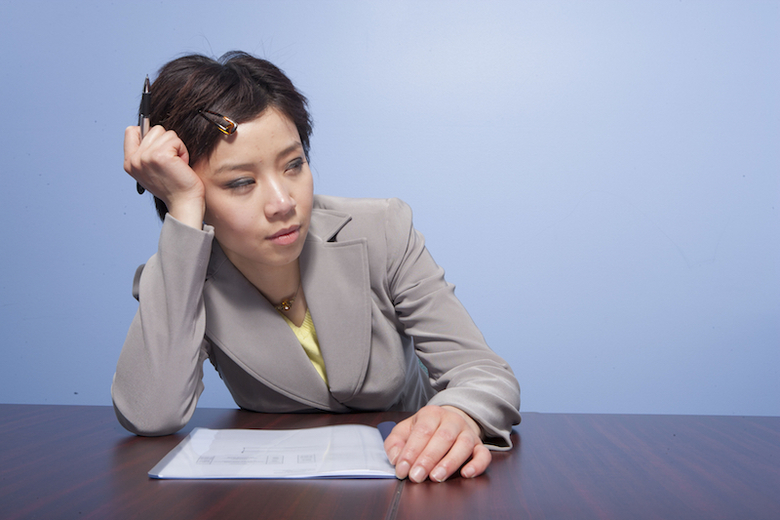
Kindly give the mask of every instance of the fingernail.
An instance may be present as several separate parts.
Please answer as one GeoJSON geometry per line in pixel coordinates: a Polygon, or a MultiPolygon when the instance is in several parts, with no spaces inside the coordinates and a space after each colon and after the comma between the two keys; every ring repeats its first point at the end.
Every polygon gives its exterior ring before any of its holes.
{"type": "Polygon", "coordinates": [[[393,465],[395,465],[396,460],[399,454],[400,450],[398,447],[393,447],[390,451],[388,457],[389,462],[393,465]]]}
{"type": "Polygon", "coordinates": [[[396,474],[397,478],[402,479],[407,477],[409,469],[409,463],[406,461],[401,461],[396,467],[396,474]]]}
{"type": "Polygon", "coordinates": [[[430,479],[435,481],[438,482],[442,482],[446,477],[446,473],[445,469],[441,467],[437,467],[432,471],[430,475],[430,479]]]}
{"type": "Polygon", "coordinates": [[[470,478],[474,477],[475,472],[474,468],[469,466],[469,467],[464,468],[462,472],[462,476],[465,478],[470,478]]]}
{"type": "Polygon", "coordinates": [[[425,477],[425,471],[423,467],[419,466],[415,466],[411,471],[409,475],[410,479],[415,482],[418,483],[423,481],[425,477]]]}

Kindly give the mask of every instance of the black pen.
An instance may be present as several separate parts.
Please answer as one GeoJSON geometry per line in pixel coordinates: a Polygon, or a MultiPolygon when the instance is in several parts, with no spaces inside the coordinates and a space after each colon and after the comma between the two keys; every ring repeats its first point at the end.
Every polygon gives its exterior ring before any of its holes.
{"type": "MultiPolygon", "coordinates": [[[[139,111],[139,123],[141,140],[143,140],[150,127],[150,119],[151,99],[150,84],[148,74],[145,79],[143,89],[139,111]]],[[[137,181],[137,190],[139,194],[143,194],[145,190],[137,181]]]]}

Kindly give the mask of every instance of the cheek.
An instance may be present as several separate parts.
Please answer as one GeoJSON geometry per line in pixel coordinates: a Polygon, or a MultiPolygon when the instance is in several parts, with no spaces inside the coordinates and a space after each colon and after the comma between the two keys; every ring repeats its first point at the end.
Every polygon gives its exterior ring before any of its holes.
{"type": "Polygon", "coordinates": [[[256,221],[252,212],[233,202],[227,201],[212,197],[207,197],[206,202],[206,210],[204,216],[204,221],[215,228],[215,232],[220,234],[240,232],[250,227],[252,223],[256,221]]]}
{"type": "Polygon", "coordinates": [[[305,179],[304,179],[299,187],[298,192],[296,196],[296,202],[306,207],[311,208],[313,201],[313,179],[311,173],[309,172],[305,179]]]}
{"type": "Polygon", "coordinates": [[[235,211],[227,211],[229,212],[212,213],[213,226],[217,230],[221,230],[224,234],[225,232],[234,233],[241,233],[246,232],[255,227],[256,219],[251,215],[245,212],[235,211]]]}

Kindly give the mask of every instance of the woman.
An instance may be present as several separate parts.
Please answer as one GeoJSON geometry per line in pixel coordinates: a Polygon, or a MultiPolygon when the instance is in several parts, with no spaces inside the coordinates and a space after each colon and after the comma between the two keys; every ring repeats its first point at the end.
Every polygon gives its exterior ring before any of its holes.
{"type": "Polygon", "coordinates": [[[202,362],[210,358],[240,408],[265,412],[403,410],[417,413],[397,425],[384,444],[399,479],[443,481],[459,469],[464,478],[483,474],[491,459],[489,448],[508,449],[511,426],[519,422],[519,388],[509,366],[489,348],[425,248],[422,237],[413,229],[410,208],[398,200],[370,200],[315,196],[308,158],[311,125],[305,99],[279,69],[266,61],[235,51],[216,61],[196,55],[176,59],[163,67],[152,87],[151,129],[142,140],[138,126],[125,130],[125,170],[154,195],[163,224],[157,253],[136,274],[133,291],[140,305],[122,350],[111,390],[118,419],[130,431],[143,435],[163,435],[177,431],[189,421],[202,389],[202,362]]]}

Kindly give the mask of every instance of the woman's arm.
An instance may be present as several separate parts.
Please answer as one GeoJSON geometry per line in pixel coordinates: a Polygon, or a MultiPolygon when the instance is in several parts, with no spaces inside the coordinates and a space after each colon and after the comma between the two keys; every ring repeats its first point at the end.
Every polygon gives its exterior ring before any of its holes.
{"type": "Polygon", "coordinates": [[[205,205],[202,182],[188,164],[188,154],[185,146],[175,133],[156,126],[141,140],[139,127],[130,127],[124,132],[125,170],[150,192],[165,202],[169,210],[161,232],[158,251],[136,275],[134,292],[139,301],[139,308],[130,328],[119,359],[112,387],[113,402],[120,422],[130,431],[144,435],[163,435],[179,430],[190,419],[202,389],[202,363],[207,355],[205,339],[205,314],[202,294],[213,238],[212,229],[201,230],[205,205]]]}
{"type": "Polygon", "coordinates": [[[432,386],[438,393],[407,423],[399,424],[397,435],[388,437],[388,452],[397,447],[396,466],[398,476],[409,470],[410,478],[423,474],[422,479],[433,473],[435,481],[440,474],[448,476],[471,457],[471,461],[460,470],[464,476],[475,476],[483,472],[491,460],[481,440],[489,441],[494,449],[507,449],[512,446],[509,437],[513,424],[519,423],[519,386],[508,364],[488,347],[482,335],[454,293],[454,286],[445,281],[443,269],[435,263],[425,247],[423,237],[413,228],[411,210],[401,201],[390,201],[386,227],[389,263],[388,267],[390,286],[397,315],[407,334],[413,337],[417,356],[427,368],[432,386]]]}
{"type": "Polygon", "coordinates": [[[136,278],[139,307],[131,325],[119,358],[112,386],[112,396],[115,409],[121,424],[131,432],[142,435],[165,435],[177,431],[189,421],[203,388],[202,379],[202,365],[208,353],[205,337],[205,313],[202,293],[211,250],[213,232],[196,230],[177,221],[168,214],[161,232],[158,253],[153,256],[136,278]]]}

